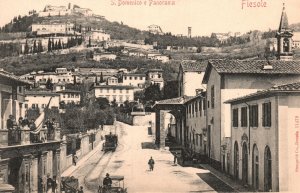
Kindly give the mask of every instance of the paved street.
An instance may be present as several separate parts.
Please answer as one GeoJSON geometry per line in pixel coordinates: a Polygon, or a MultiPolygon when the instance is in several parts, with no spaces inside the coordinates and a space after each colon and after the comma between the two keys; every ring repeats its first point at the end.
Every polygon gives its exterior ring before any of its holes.
{"type": "Polygon", "coordinates": [[[74,176],[79,179],[79,183],[84,187],[85,192],[97,192],[98,187],[106,173],[110,173],[112,175],[125,175],[125,185],[130,193],[133,192],[213,192],[221,190],[224,191],[234,191],[213,175],[207,170],[189,167],[183,167],[173,164],[173,156],[168,150],[157,150],[149,148],[142,148],[146,144],[150,144],[153,140],[152,136],[148,136],[146,127],[135,126],[131,126],[118,122],[117,125],[117,131],[119,138],[119,145],[116,151],[112,153],[110,152],[104,154],[101,150],[99,145],[84,162],[79,162],[79,164],[74,171],[69,174],[74,176]],[[147,162],[151,155],[155,161],[154,171],[149,171],[147,162]]]}

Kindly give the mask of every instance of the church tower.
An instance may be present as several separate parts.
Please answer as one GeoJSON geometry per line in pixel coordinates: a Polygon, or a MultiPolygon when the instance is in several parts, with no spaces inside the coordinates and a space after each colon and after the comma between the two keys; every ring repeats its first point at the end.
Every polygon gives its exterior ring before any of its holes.
{"type": "Polygon", "coordinates": [[[287,15],[285,9],[285,4],[283,4],[283,8],[278,31],[276,34],[278,48],[277,51],[277,59],[280,60],[291,60],[293,59],[292,44],[292,39],[293,33],[291,29],[289,29],[288,20],[287,15]]]}

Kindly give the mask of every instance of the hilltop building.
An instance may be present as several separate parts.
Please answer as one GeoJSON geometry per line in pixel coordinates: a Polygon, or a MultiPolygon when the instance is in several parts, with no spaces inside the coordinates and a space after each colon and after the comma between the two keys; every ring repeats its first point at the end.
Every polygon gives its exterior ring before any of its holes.
{"type": "Polygon", "coordinates": [[[32,27],[32,32],[36,32],[37,35],[44,35],[57,34],[70,35],[74,35],[75,33],[74,28],[74,24],[72,23],[42,23],[40,24],[32,24],[31,29],[32,27]]]}
{"type": "Polygon", "coordinates": [[[148,30],[150,33],[162,35],[164,34],[160,26],[156,25],[153,24],[153,25],[148,26],[148,30]]]}

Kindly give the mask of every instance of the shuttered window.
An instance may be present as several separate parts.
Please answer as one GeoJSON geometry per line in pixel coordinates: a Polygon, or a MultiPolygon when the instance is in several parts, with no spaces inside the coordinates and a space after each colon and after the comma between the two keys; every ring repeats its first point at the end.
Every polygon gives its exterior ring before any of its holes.
{"type": "Polygon", "coordinates": [[[270,127],[271,125],[271,102],[267,102],[269,103],[263,103],[262,108],[262,126],[266,127],[270,127]]]}

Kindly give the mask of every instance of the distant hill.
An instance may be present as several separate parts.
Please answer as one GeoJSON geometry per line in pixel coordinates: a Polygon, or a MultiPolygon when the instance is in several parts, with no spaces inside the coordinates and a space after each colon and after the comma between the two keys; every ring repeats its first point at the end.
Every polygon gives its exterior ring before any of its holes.
{"type": "Polygon", "coordinates": [[[96,15],[94,16],[85,17],[81,15],[77,14],[65,16],[59,16],[39,17],[36,15],[27,16],[21,17],[22,16],[15,17],[12,21],[1,28],[1,32],[6,32],[4,33],[13,32],[31,32],[31,25],[35,23],[43,23],[41,22],[50,23],[63,23],[70,22],[76,24],[77,26],[90,27],[96,29],[101,29],[110,34],[112,39],[119,39],[138,40],[147,38],[148,32],[146,31],[142,31],[138,29],[130,27],[124,24],[116,22],[111,22],[102,17],[96,15]]]}
{"type": "Polygon", "coordinates": [[[300,23],[295,23],[297,24],[292,24],[291,23],[290,28],[294,30],[292,31],[299,32],[300,32],[300,23]]]}

